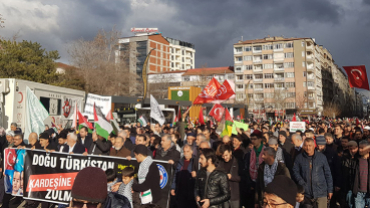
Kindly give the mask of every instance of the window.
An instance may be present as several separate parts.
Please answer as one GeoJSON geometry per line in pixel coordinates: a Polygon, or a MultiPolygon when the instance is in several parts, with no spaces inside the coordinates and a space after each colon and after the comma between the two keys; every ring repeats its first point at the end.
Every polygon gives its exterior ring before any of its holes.
{"type": "Polygon", "coordinates": [[[264,73],[264,78],[267,79],[272,79],[273,77],[273,73],[266,73],[265,75],[264,73]]]}
{"type": "Polygon", "coordinates": [[[236,76],[237,80],[243,80],[243,75],[238,75],[236,76]]]}
{"type": "Polygon", "coordinates": [[[244,85],[242,84],[238,84],[236,85],[237,89],[244,89],[244,85]]]}
{"type": "Polygon", "coordinates": [[[295,102],[288,102],[286,103],[285,104],[285,108],[290,109],[294,109],[295,107],[295,102]]]}
{"type": "Polygon", "coordinates": [[[245,68],[245,70],[252,70],[253,69],[253,65],[246,65],[245,68]]]}
{"type": "Polygon", "coordinates": [[[294,78],[294,72],[287,72],[286,74],[285,72],[285,77],[290,78],[294,78]]]}
{"type": "Polygon", "coordinates": [[[305,57],[305,51],[302,51],[302,57],[305,57]]]}
{"type": "Polygon", "coordinates": [[[289,42],[291,43],[286,43],[285,46],[285,48],[293,48],[293,42],[289,42]]]}
{"type": "Polygon", "coordinates": [[[274,93],[264,93],[264,97],[267,98],[274,98],[274,93]]]}
{"type": "Polygon", "coordinates": [[[242,61],[242,57],[240,55],[239,57],[235,57],[235,61],[237,62],[241,62],[242,61]]]}
{"type": "Polygon", "coordinates": [[[263,75],[261,74],[255,74],[254,77],[254,79],[263,79],[263,75]]]}
{"type": "Polygon", "coordinates": [[[239,66],[235,68],[235,72],[242,72],[242,67],[239,66]]]}
{"type": "Polygon", "coordinates": [[[174,53],[174,48],[171,48],[171,53],[174,53]]]}
{"type": "Polygon", "coordinates": [[[254,69],[257,70],[262,70],[262,64],[257,64],[259,65],[254,65],[254,69]]]}
{"type": "MultiPolygon", "coordinates": [[[[314,87],[314,82],[308,82],[308,87],[314,87]]],[[[303,86],[306,87],[306,82],[303,82],[303,86]]]]}
{"type": "Polygon", "coordinates": [[[263,45],[263,50],[273,50],[273,45],[269,44],[267,45],[263,45]]]}
{"type": "Polygon", "coordinates": [[[306,46],[305,45],[305,41],[302,41],[301,44],[302,47],[306,46]]]}
{"type": "Polygon", "coordinates": [[[252,47],[251,46],[247,46],[246,48],[245,46],[245,51],[252,51],[252,47]]]}
{"type": "Polygon", "coordinates": [[[305,62],[303,61],[302,63],[302,67],[305,67],[305,62]]]}
{"type": "Polygon", "coordinates": [[[265,83],[265,89],[270,89],[274,88],[274,83],[265,83]]]}
{"type": "Polygon", "coordinates": [[[185,55],[185,51],[183,49],[182,51],[182,55],[185,55]]]}
{"type": "Polygon", "coordinates": [[[182,62],[186,61],[185,60],[183,56],[182,58],[182,62]]]}
{"type": "Polygon", "coordinates": [[[255,84],[255,88],[253,89],[263,89],[263,84],[255,84]]]}
{"type": "Polygon", "coordinates": [[[294,62],[287,62],[285,63],[284,64],[284,68],[294,68],[294,62]]]}
{"type": "Polygon", "coordinates": [[[306,77],[306,73],[307,74],[304,70],[303,75],[303,77],[306,77]]]}
{"type": "MultiPolygon", "coordinates": [[[[249,84],[249,88],[249,89],[253,89],[253,84],[249,84]]],[[[247,87],[248,85],[246,85],[246,89],[247,87]]]]}
{"type": "Polygon", "coordinates": [[[273,59],[273,54],[264,54],[263,57],[263,59],[267,60],[268,59],[273,59]]]}
{"type": "Polygon", "coordinates": [[[236,47],[235,50],[236,53],[238,53],[242,52],[242,47],[236,47]]]}
{"type": "Polygon", "coordinates": [[[284,88],[284,83],[274,83],[276,89],[277,88],[284,88]]]}
{"type": "Polygon", "coordinates": [[[287,94],[287,98],[294,98],[295,96],[295,92],[288,92],[287,94]]]}
{"type": "Polygon", "coordinates": [[[190,77],[189,76],[185,76],[183,77],[184,81],[190,81],[190,77]]]}
{"type": "Polygon", "coordinates": [[[171,67],[174,68],[174,63],[171,63],[171,67]]]}
{"type": "Polygon", "coordinates": [[[263,69],[272,69],[273,68],[273,64],[263,64],[263,69]]]}
{"type": "Polygon", "coordinates": [[[228,79],[234,79],[234,75],[232,74],[230,74],[226,77],[228,77],[228,79]]]}
{"type": "Polygon", "coordinates": [[[184,64],[182,64],[182,69],[185,69],[184,64]]]}
{"type": "Polygon", "coordinates": [[[248,98],[253,98],[253,94],[252,93],[248,93],[248,98]]]}
{"type": "Polygon", "coordinates": [[[253,79],[253,75],[251,74],[247,74],[246,76],[245,74],[245,78],[248,80],[252,80],[253,79]]]}
{"type": "Polygon", "coordinates": [[[252,60],[252,56],[244,56],[244,60],[247,61],[251,61],[252,60]]]}
{"type": "Polygon", "coordinates": [[[255,51],[261,51],[262,49],[262,47],[260,46],[254,46],[253,49],[255,51]]]}
{"type": "Polygon", "coordinates": [[[288,82],[284,84],[286,85],[285,86],[288,88],[294,88],[295,86],[295,82],[288,82]]]}
{"type": "Polygon", "coordinates": [[[282,49],[283,49],[283,44],[281,43],[277,43],[279,44],[274,44],[274,48],[275,50],[282,49]]]}
{"type": "Polygon", "coordinates": [[[294,57],[294,53],[292,52],[288,53],[285,53],[284,56],[286,58],[293,58],[294,57]]]}
{"type": "Polygon", "coordinates": [[[174,56],[171,56],[171,60],[174,60],[174,56]]]}
{"type": "Polygon", "coordinates": [[[244,99],[244,94],[242,93],[237,93],[236,95],[237,99],[242,100],[240,99],[244,99]]]}

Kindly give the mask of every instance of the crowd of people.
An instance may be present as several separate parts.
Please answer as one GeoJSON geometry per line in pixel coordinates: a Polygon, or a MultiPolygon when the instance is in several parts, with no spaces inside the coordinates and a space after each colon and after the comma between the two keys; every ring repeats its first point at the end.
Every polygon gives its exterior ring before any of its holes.
{"type": "MultiPolygon", "coordinates": [[[[162,196],[159,184],[160,177],[158,169],[152,160],[161,160],[173,165],[174,177],[170,182],[171,186],[169,202],[169,206],[174,208],[191,207],[235,208],[244,207],[292,207],[296,208],[309,207],[351,207],[362,208],[370,205],[370,161],[369,157],[370,127],[366,121],[335,120],[321,119],[313,121],[306,121],[305,131],[290,132],[289,121],[272,123],[268,121],[242,121],[249,124],[249,129],[237,129],[237,134],[220,136],[216,131],[216,127],[209,122],[204,125],[183,125],[179,121],[175,126],[168,123],[162,126],[158,124],[143,126],[139,123],[122,125],[117,135],[111,134],[107,140],[95,132],[89,133],[88,127],[83,127],[77,131],[73,129],[51,128],[40,134],[31,133],[25,144],[21,131],[15,124],[0,140],[1,150],[8,147],[40,149],[50,152],[62,152],[72,154],[95,155],[105,155],[125,158],[129,160],[135,158],[140,164],[137,171],[129,167],[125,168],[120,176],[112,170],[107,170],[103,176],[97,171],[80,171],[80,174],[100,174],[92,178],[102,178],[96,186],[90,181],[92,188],[82,191],[76,184],[82,187],[84,182],[78,183],[77,177],[73,187],[71,207],[85,207],[85,203],[90,203],[88,207],[115,207],[114,204],[122,204],[117,207],[155,207],[162,196]]],[[[4,207],[16,206],[23,202],[22,198],[3,193],[2,202],[4,207]]],[[[27,200],[24,207],[37,207],[40,202],[27,200]]],[[[52,205],[42,201],[41,207],[47,207],[52,205]]],[[[57,207],[68,207],[62,204],[57,207]]],[[[82,182],[87,177],[81,177],[82,182]]]]}

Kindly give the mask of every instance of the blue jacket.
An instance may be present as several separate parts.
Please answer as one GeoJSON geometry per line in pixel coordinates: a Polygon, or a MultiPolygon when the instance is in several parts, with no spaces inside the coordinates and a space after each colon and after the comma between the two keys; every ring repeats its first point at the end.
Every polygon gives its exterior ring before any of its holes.
{"type": "MultiPolygon", "coordinates": [[[[176,186],[178,182],[177,180],[181,180],[182,179],[178,179],[179,175],[180,170],[181,171],[184,164],[184,162],[185,158],[183,158],[185,157],[181,158],[177,164],[177,166],[175,170],[172,183],[171,188],[171,189],[176,190],[176,186]]],[[[194,160],[192,157],[190,160],[190,162],[187,168],[187,170],[190,174],[193,171],[192,168],[194,160]]],[[[190,179],[192,179],[191,177],[190,179]]]]}
{"type": "Polygon", "coordinates": [[[303,186],[305,189],[305,195],[310,198],[314,198],[327,197],[328,193],[333,193],[333,180],[331,174],[330,168],[328,164],[327,159],[325,155],[315,150],[315,152],[312,158],[312,166],[311,177],[310,174],[310,166],[308,157],[307,153],[303,151],[303,152],[296,157],[293,169],[294,178],[298,184],[303,186]],[[310,176],[312,179],[312,186],[308,183],[310,180],[310,176]],[[310,185],[312,188],[311,190],[310,185]]]}

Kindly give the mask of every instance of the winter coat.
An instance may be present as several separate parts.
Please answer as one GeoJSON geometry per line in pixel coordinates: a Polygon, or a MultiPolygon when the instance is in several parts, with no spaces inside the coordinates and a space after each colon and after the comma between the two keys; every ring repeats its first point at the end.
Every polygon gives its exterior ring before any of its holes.
{"type": "Polygon", "coordinates": [[[122,146],[120,150],[117,150],[113,148],[110,150],[110,154],[108,155],[118,157],[123,157],[125,158],[131,155],[130,149],[129,151],[126,147],[122,146]]]}
{"type": "Polygon", "coordinates": [[[128,199],[124,196],[117,193],[116,193],[110,192],[107,197],[103,207],[108,208],[132,208],[130,203],[128,199]]]}
{"type": "Polygon", "coordinates": [[[353,190],[353,188],[355,176],[356,169],[358,165],[358,160],[357,158],[359,157],[358,152],[352,159],[351,153],[350,155],[349,150],[345,150],[342,157],[342,176],[343,180],[341,190],[343,193],[347,193],[349,190],[353,190]]]}
{"type": "Polygon", "coordinates": [[[171,187],[172,190],[175,190],[176,195],[175,197],[177,202],[177,206],[180,207],[188,207],[186,208],[196,207],[195,199],[193,194],[195,183],[195,179],[191,176],[192,168],[192,167],[194,160],[192,157],[186,170],[183,169],[184,163],[185,158],[181,158],[183,159],[180,159],[175,170],[173,180],[171,187]]]}
{"type": "Polygon", "coordinates": [[[210,173],[208,180],[208,183],[206,183],[207,179],[207,173],[205,169],[202,169],[198,171],[196,180],[195,185],[195,199],[198,195],[201,199],[201,200],[206,199],[210,199],[210,208],[223,208],[223,203],[227,202],[230,198],[230,190],[228,182],[228,176],[222,171],[224,170],[217,169],[210,173]]]}
{"type": "MultiPolygon", "coordinates": [[[[255,204],[259,204],[262,205],[263,201],[263,196],[265,185],[264,178],[265,162],[263,162],[263,163],[259,165],[258,173],[258,177],[256,183],[255,202],[255,204]]],[[[283,175],[287,176],[287,177],[291,178],[290,172],[289,171],[285,164],[283,163],[278,162],[277,170],[276,171],[274,176],[283,175]]]]}
{"type": "Polygon", "coordinates": [[[312,181],[312,194],[314,199],[322,197],[327,197],[328,193],[333,193],[333,182],[330,169],[325,155],[316,151],[312,157],[312,167],[310,167],[308,156],[306,152],[304,152],[297,156],[294,164],[293,171],[294,177],[297,183],[305,188],[305,196],[310,197],[309,188],[310,184],[308,184],[311,177],[312,181]],[[311,170],[311,175],[309,174],[311,170]]]}
{"type": "Polygon", "coordinates": [[[109,155],[110,149],[112,147],[112,143],[108,140],[103,140],[97,139],[96,141],[91,144],[89,150],[88,148],[88,152],[89,154],[98,155],[109,155]],[[95,145],[95,150],[94,148],[95,145]]]}
{"type": "MultiPolygon", "coordinates": [[[[228,179],[230,188],[231,190],[231,196],[230,200],[233,201],[238,201],[240,197],[239,183],[241,179],[241,178],[239,175],[239,168],[238,161],[234,156],[231,161],[232,165],[230,172],[227,172],[225,171],[226,174],[231,174],[231,179],[228,179]]],[[[218,165],[218,166],[220,169],[224,169],[225,162],[222,159],[218,165]]]]}
{"type": "Polygon", "coordinates": [[[323,153],[326,157],[332,174],[333,182],[334,187],[341,187],[342,185],[342,179],[341,162],[339,157],[334,147],[331,145],[332,146],[327,146],[324,152],[323,153]]]}
{"type": "Polygon", "coordinates": [[[159,160],[163,160],[167,161],[172,160],[175,162],[174,165],[174,167],[177,167],[177,164],[180,159],[180,152],[177,151],[175,145],[174,145],[168,149],[166,154],[163,157],[162,154],[164,150],[161,148],[157,150],[156,154],[154,159],[159,160]]]}
{"type": "MultiPolygon", "coordinates": [[[[359,166],[360,166],[357,158],[357,163],[355,171],[354,181],[353,186],[353,194],[355,194],[356,195],[359,191],[360,175],[359,170],[359,166]]],[[[370,188],[369,184],[370,178],[370,170],[368,170],[368,178],[367,185],[368,183],[367,188],[367,193],[370,193],[370,188]]],[[[370,159],[367,159],[368,165],[369,168],[370,166],[370,159]]]]}

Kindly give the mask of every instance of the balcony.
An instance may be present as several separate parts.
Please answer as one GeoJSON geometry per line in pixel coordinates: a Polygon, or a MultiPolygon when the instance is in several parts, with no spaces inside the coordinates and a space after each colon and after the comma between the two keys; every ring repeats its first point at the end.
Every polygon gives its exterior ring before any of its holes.
{"type": "Polygon", "coordinates": [[[286,79],[283,77],[274,77],[275,82],[276,81],[282,82],[286,79]]]}
{"type": "Polygon", "coordinates": [[[253,72],[262,72],[264,70],[261,68],[255,68],[254,67],[253,72]]]}
{"type": "MultiPolygon", "coordinates": [[[[243,52],[243,51],[242,47],[238,47],[240,48],[234,48],[234,54],[242,54],[243,52]]],[[[185,54],[187,55],[190,53],[185,54]]]]}
{"type": "Polygon", "coordinates": [[[236,88],[236,91],[239,92],[244,92],[246,90],[243,88],[236,88]]]}
{"type": "Polygon", "coordinates": [[[309,100],[314,100],[314,97],[308,97],[309,100]]]}
{"type": "Polygon", "coordinates": [[[253,53],[262,53],[262,49],[260,50],[253,49],[253,53]]]}
{"type": "Polygon", "coordinates": [[[308,76],[307,79],[310,80],[314,80],[316,78],[313,76],[308,76]]]}
{"type": "Polygon", "coordinates": [[[316,89],[315,88],[314,86],[309,86],[307,87],[309,91],[310,89],[311,91],[316,89]]]}
{"type": "Polygon", "coordinates": [[[254,78],[253,81],[256,82],[263,82],[263,78],[254,78]]]}
{"type": "Polygon", "coordinates": [[[254,88],[254,91],[258,91],[259,92],[265,90],[262,88],[254,88]]]}
{"type": "Polygon", "coordinates": [[[236,82],[239,83],[243,83],[245,81],[242,79],[236,79],[236,82]]]}
{"type": "Polygon", "coordinates": [[[306,50],[310,50],[310,51],[314,50],[313,44],[309,45],[307,45],[306,48],[306,50]]]}
{"type": "Polygon", "coordinates": [[[258,98],[254,98],[252,99],[256,102],[263,102],[264,100],[264,98],[256,97],[258,98]]]}

